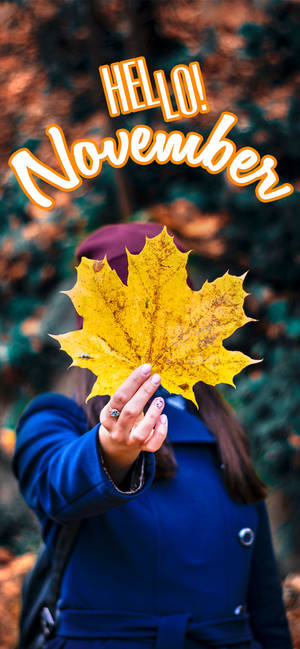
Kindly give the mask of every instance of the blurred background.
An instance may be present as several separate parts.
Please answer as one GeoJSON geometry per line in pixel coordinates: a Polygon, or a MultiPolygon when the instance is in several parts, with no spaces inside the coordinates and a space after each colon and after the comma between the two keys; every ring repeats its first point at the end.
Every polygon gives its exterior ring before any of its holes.
{"type": "Polygon", "coordinates": [[[300,311],[299,295],[300,275],[299,167],[300,43],[299,34],[300,0],[156,0],[150,3],[142,0],[16,0],[0,3],[1,75],[1,156],[0,285],[1,307],[0,344],[1,417],[0,448],[0,599],[0,647],[7,649],[15,644],[20,582],[33,560],[41,540],[39,524],[22,500],[10,467],[17,418],[33,395],[51,389],[72,395],[72,372],[67,370],[69,359],[47,335],[76,328],[71,301],[58,291],[69,288],[75,283],[74,250],[87,233],[106,223],[136,220],[152,220],[169,226],[194,252],[190,257],[190,267],[196,288],[227,271],[238,275],[249,269],[245,286],[250,295],[246,300],[246,313],[259,320],[246,326],[229,339],[225,346],[265,360],[261,365],[244,370],[236,379],[237,389],[219,386],[226,398],[236,410],[249,435],[256,471],[273,488],[267,502],[272,524],[273,537],[295,647],[300,647],[300,311]],[[225,174],[211,175],[200,168],[171,165],[138,166],[130,162],[119,171],[105,163],[99,177],[84,181],[79,189],[69,193],[47,188],[56,201],[55,209],[44,211],[30,203],[7,165],[10,154],[24,145],[50,166],[58,168],[44,128],[54,122],[62,127],[69,145],[78,138],[100,139],[115,132],[117,128],[144,123],[155,129],[197,131],[206,137],[223,110],[234,111],[240,119],[230,135],[239,147],[247,145],[277,157],[280,182],[291,182],[296,190],[290,197],[264,205],[256,199],[253,185],[241,190],[228,182],[225,174]],[[98,65],[142,55],[146,57],[150,71],[162,68],[168,76],[172,66],[197,60],[201,65],[210,112],[182,122],[164,124],[160,108],[110,119],[98,73],[98,65]]]}

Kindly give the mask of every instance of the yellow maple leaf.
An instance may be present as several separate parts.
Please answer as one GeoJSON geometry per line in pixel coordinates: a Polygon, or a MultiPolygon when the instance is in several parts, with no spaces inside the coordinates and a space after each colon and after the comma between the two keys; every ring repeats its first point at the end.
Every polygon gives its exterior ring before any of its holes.
{"type": "Polygon", "coordinates": [[[233,385],[233,377],[249,364],[259,362],[238,351],[228,351],[221,343],[237,329],[253,319],[246,316],[243,309],[244,298],[247,294],[242,287],[244,276],[238,277],[227,273],[210,283],[206,281],[199,292],[188,287],[186,266],[189,252],[184,253],[179,251],[165,227],[157,237],[146,239],[145,246],[139,254],[131,254],[127,249],[128,263],[128,282],[126,286],[108,264],[106,257],[101,261],[93,260],[83,257],[77,269],[77,282],[70,291],[66,291],[79,315],[83,316],[83,329],[51,337],[58,340],[62,349],[72,357],[74,365],[91,370],[97,377],[88,399],[99,394],[112,395],[133,369],[146,362],[152,363],[153,371],[161,374],[161,383],[170,392],[180,394],[196,403],[192,385],[201,380],[211,385],[226,383],[233,385]]]}

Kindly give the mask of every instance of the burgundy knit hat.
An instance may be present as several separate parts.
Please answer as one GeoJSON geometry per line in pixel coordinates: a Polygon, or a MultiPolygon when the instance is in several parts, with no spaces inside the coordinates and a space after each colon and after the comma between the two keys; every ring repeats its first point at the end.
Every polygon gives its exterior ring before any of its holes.
{"type": "MultiPolygon", "coordinates": [[[[82,256],[92,259],[102,260],[106,254],[110,267],[116,271],[123,283],[127,283],[128,269],[128,265],[125,247],[133,254],[137,254],[143,249],[147,236],[151,238],[156,236],[163,230],[162,224],[150,222],[138,222],[136,223],[125,223],[103,226],[95,231],[84,240],[79,246],[76,251],[76,256],[79,262],[82,256]]],[[[180,240],[168,229],[168,233],[174,237],[174,242],[180,251],[186,252],[186,248],[180,240]]]]}
{"type": "MultiPolygon", "coordinates": [[[[134,222],[132,223],[125,223],[102,226],[82,241],[76,251],[76,257],[79,262],[82,256],[92,259],[102,260],[106,254],[111,269],[115,269],[123,283],[127,283],[128,271],[128,263],[125,247],[133,254],[138,254],[144,247],[146,240],[146,236],[152,238],[158,235],[164,227],[160,224],[151,222],[134,222]]],[[[186,252],[186,248],[180,240],[168,229],[168,233],[174,237],[174,242],[181,252],[186,252]]],[[[193,287],[192,281],[188,273],[187,282],[192,289],[193,287]]],[[[82,318],[78,317],[78,322],[82,323],[82,318]]]]}

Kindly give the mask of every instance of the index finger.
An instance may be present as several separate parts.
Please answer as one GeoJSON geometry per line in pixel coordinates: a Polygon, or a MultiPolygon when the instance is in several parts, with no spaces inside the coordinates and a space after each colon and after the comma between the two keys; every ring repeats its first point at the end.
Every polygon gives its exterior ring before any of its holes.
{"type": "Polygon", "coordinates": [[[134,370],[117,390],[111,398],[108,404],[110,408],[114,409],[121,410],[128,401],[136,392],[141,386],[151,373],[152,367],[148,362],[139,367],[134,370]]]}

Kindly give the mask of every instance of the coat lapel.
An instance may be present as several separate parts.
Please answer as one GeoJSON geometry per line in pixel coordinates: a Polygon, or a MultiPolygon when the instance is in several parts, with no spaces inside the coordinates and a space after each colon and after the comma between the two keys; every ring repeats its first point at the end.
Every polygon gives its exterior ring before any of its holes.
{"type": "Polygon", "coordinates": [[[168,438],[171,442],[192,443],[216,443],[216,440],[214,436],[200,419],[191,413],[185,408],[184,399],[177,400],[177,398],[170,396],[169,398],[164,395],[166,404],[163,412],[168,416],[169,423],[168,432],[168,438]]]}

